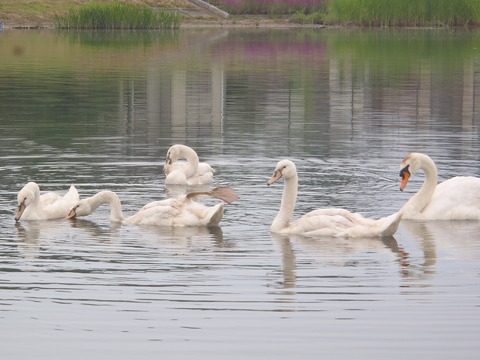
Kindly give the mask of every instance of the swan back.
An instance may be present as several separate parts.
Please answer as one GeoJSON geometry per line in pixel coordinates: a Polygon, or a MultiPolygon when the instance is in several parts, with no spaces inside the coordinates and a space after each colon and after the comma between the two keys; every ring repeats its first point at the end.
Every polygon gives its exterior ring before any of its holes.
{"type": "Polygon", "coordinates": [[[449,179],[437,185],[431,199],[421,212],[407,214],[407,218],[411,218],[421,220],[480,220],[480,179],[475,177],[462,176],[449,179]]]}
{"type": "Polygon", "coordinates": [[[134,215],[125,220],[129,223],[139,225],[150,225],[157,226],[178,227],[209,226],[217,226],[223,217],[224,209],[224,202],[209,207],[183,196],[173,201],[170,205],[165,205],[162,201],[146,206],[134,215]]]}

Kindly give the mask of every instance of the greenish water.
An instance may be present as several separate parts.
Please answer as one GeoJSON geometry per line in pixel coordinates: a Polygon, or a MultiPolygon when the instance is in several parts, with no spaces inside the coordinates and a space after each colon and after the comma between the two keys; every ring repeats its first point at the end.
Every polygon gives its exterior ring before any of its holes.
{"type": "Polygon", "coordinates": [[[399,163],[411,151],[427,152],[437,163],[440,182],[456,175],[479,176],[479,32],[435,30],[199,29],[143,32],[70,32],[9,30],[0,32],[0,271],[1,358],[122,358],[163,356],[182,359],[205,357],[212,359],[276,358],[340,358],[397,359],[420,355],[427,359],[472,359],[478,354],[480,245],[479,222],[402,223],[393,239],[319,239],[285,238],[272,235],[268,229],[279,207],[282,183],[265,186],[278,160],[288,157],[296,162],[301,181],[295,217],[319,207],[343,207],[375,218],[396,212],[420,187],[424,176],[417,174],[405,192],[399,192],[399,163]],[[162,169],[167,149],[174,143],[186,143],[216,169],[214,185],[232,185],[242,199],[227,208],[219,229],[168,229],[110,224],[106,207],[78,221],[15,222],[16,194],[27,181],[37,181],[43,191],[64,192],[74,183],[83,198],[105,189],[114,190],[122,200],[125,214],[132,213],[148,202],[165,198],[180,190],[165,187],[162,169]]]}

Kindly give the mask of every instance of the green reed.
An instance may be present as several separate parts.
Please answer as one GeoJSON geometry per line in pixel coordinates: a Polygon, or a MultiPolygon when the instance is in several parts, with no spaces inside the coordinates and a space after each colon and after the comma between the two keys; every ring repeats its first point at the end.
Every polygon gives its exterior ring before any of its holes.
{"type": "Polygon", "coordinates": [[[336,23],[372,26],[423,26],[427,25],[442,26],[453,26],[476,25],[480,25],[480,0],[329,0],[327,9],[329,22],[336,23]]]}
{"type": "Polygon", "coordinates": [[[325,19],[325,14],[322,12],[314,11],[316,12],[306,13],[302,11],[298,11],[293,15],[292,20],[293,22],[301,24],[323,24],[325,19]]]}
{"type": "Polygon", "coordinates": [[[169,12],[161,10],[157,11],[147,6],[132,3],[114,2],[103,3],[99,2],[89,2],[77,8],[73,8],[65,15],[57,15],[55,18],[55,24],[57,28],[80,29],[145,29],[168,28],[179,28],[182,19],[182,15],[175,12],[169,12]]]}

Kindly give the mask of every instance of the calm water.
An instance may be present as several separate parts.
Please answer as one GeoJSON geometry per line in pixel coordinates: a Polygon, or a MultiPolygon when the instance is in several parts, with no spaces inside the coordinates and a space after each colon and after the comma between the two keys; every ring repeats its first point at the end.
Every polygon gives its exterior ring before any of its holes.
{"type": "Polygon", "coordinates": [[[0,287],[1,359],[95,358],[100,359],[162,358],[175,359],[267,359],[312,358],[402,359],[414,356],[429,359],[477,359],[480,353],[480,224],[476,222],[403,223],[393,239],[308,239],[273,236],[268,229],[279,207],[283,182],[266,187],[278,159],[289,158],[296,162],[301,181],[295,216],[318,207],[344,207],[375,218],[395,212],[419,189],[424,177],[417,174],[404,193],[399,191],[399,162],[411,151],[427,152],[438,164],[440,181],[456,175],[480,176],[480,57],[480,33],[447,30],[397,31],[199,29],[164,32],[102,32],[5,31],[0,34],[0,287]],[[202,159],[216,168],[215,185],[231,184],[242,199],[227,207],[220,229],[168,229],[110,224],[107,207],[74,222],[64,220],[15,223],[16,194],[27,181],[37,181],[43,191],[64,192],[73,183],[84,198],[104,189],[116,190],[128,215],[150,201],[166,198],[180,189],[165,188],[162,167],[168,146],[180,142],[195,148],[202,159]]]}

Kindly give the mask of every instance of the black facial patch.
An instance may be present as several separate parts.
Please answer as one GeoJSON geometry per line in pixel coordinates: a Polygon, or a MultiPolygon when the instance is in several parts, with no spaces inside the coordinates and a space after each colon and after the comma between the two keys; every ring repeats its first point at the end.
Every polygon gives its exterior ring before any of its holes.
{"type": "Polygon", "coordinates": [[[404,174],[406,173],[410,174],[409,169],[409,165],[408,165],[400,171],[400,175],[399,175],[402,179],[404,178],[404,174]]]}

